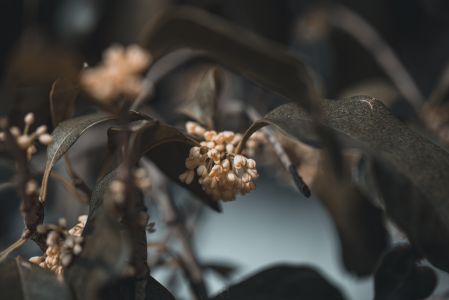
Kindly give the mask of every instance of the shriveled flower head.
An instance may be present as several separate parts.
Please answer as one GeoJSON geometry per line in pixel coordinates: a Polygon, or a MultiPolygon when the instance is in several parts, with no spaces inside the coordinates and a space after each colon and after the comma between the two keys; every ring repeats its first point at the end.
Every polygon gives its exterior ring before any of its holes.
{"type": "Polygon", "coordinates": [[[84,89],[91,95],[99,101],[107,103],[114,100],[120,96],[124,96],[129,99],[133,99],[141,92],[143,85],[141,74],[149,65],[151,61],[151,55],[140,47],[136,45],[131,45],[126,48],[120,45],[113,45],[104,52],[103,57],[103,61],[97,66],[92,68],[88,68],[81,73],[81,83],[84,89]]]}
{"type": "Polygon", "coordinates": [[[235,199],[237,193],[245,194],[255,189],[255,185],[253,181],[258,177],[258,173],[256,169],[256,162],[245,155],[247,153],[253,153],[262,137],[258,134],[250,138],[249,148],[247,148],[243,154],[236,154],[236,148],[243,136],[230,131],[219,132],[206,130],[198,124],[193,122],[186,123],[186,129],[188,133],[204,139],[199,146],[192,147],[188,157],[185,162],[186,171],[179,176],[180,181],[188,184],[192,183],[195,178],[197,178],[204,191],[209,194],[216,200],[230,201],[235,199]]]}

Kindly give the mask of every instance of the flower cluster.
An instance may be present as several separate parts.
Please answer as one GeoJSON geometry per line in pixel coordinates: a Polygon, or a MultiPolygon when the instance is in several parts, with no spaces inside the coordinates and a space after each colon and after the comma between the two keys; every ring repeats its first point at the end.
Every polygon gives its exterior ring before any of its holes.
{"type": "MultiPolygon", "coordinates": [[[[45,145],[49,145],[52,141],[51,135],[47,133],[47,127],[44,125],[38,126],[34,132],[30,132],[30,128],[33,124],[35,120],[34,113],[27,113],[24,119],[25,126],[23,132],[18,128],[14,126],[8,129],[15,139],[19,147],[25,151],[26,151],[28,160],[31,160],[32,156],[37,150],[34,144],[37,139],[41,144],[45,145]]],[[[0,131],[0,141],[5,141],[5,133],[0,131]]]]}
{"type": "Polygon", "coordinates": [[[30,257],[29,261],[43,268],[48,269],[54,272],[59,276],[63,276],[63,268],[68,266],[71,262],[74,255],[79,255],[82,250],[83,237],[81,235],[87,221],[87,215],[83,215],[78,218],[78,222],[75,226],[68,230],[66,230],[66,223],[65,219],[61,219],[58,225],[42,225],[42,228],[37,229],[41,231],[48,231],[46,240],[47,248],[43,256],[30,257]]]}
{"type": "Polygon", "coordinates": [[[83,71],[81,75],[81,83],[85,90],[95,98],[100,101],[107,103],[122,95],[134,99],[140,92],[143,86],[143,82],[140,73],[145,70],[151,62],[151,58],[150,54],[137,45],[132,45],[125,48],[119,45],[114,45],[107,49],[103,56],[103,62],[98,66],[93,68],[89,68],[83,71]]]}
{"type": "Polygon", "coordinates": [[[242,139],[242,135],[229,131],[218,132],[211,130],[208,131],[195,122],[187,122],[186,129],[189,134],[202,138],[199,146],[192,147],[188,157],[185,162],[187,170],[179,176],[180,181],[190,185],[195,177],[195,172],[199,179],[198,180],[204,191],[209,194],[216,200],[230,201],[235,199],[238,193],[245,194],[255,189],[255,185],[253,181],[258,177],[258,173],[256,169],[256,162],[252,159],[246,157],[247,153],[253,153],[261,139],[259,135],[250,138],[248,142],[250,146],[241,154],[236,153],[237,146],[242,139]]]}

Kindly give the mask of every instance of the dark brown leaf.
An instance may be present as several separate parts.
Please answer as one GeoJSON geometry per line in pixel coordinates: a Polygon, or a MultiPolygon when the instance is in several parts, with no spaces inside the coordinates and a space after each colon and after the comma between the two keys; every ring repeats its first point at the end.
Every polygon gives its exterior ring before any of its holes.
{"type": "Polygon", "coordinates": [[[273,42],[265,39],[206,12],[196,9],[184,7],[180,7],[168,11],[161,15],[150,28],[144,39],[144,45],[148,47],[152,54],[157,59],[175,50],[182,48],[191,48],[205,51],[207,55],[219,63],[234,70],[239,74],[266,88],[301,104],[309,109],[317,99],[317,92],[305,65],[302,61],[290,54],[288,50],[273,42]]]}
{"type": "Polygon", "coordinates": [[[408,245],[399,245],[389,251],[383,258],[376,272],[374,280],[375,292],[375,300],[413,300],[424,299],[431,295],[437,284],[437,280],[435,272],[431,268],[424,266],[418,266],[417,262],[419,258],[408,245]]]}
{"type": "Polygon", "coordinates": [[[122,226],[111,211],[111,203],[107,203],[107,198],[106,193],[111,181],[115,176],[115,174],[110,174],[97,184],[92,194],[89,213],[88,222],[83,233],[85,241],[82,254],[74,260],[74,261],[65,272],[65,276],[68,283],[75,292],[78,299],[99,299],[99,293],[105,286],[123,278],[129,265],[131,253],[131,247],[129,238],[122,226]]]}
{"type": "MultiPolygon", "coordinates": [[[[436,266],[449,272],[449,260],[446,254],[449,250],[449,208],[447,201],[449,194],[449,154],[442,148],[417,133],[395,118],[381,102],[373,98],[365,96],[359,96],[337,101],[321,100],[322,124],[337,134],[342,142],[347,147],[355,147],[376,158],[378,162],[374,175],[383,196],[387,213],[393,220],[407,235],[413,244],[422,250],[429,260],[436,266]]],[[[313,145],[319,145],[320,141],[317,134],[311,129],[312,119],[306,112],[294,103],[281,106],[269,113],[264,120],[256,123],[251,131],[266,124],[275,124],[291,136],[313,145]]]]}
{"type": "Polygon", "coordinates": [[[65,78],[59,78],[53,83],[52,88],[50,92],[50,107],[53,126],[57,126],[61,122],[72,117],[75,109],[75,101],[80,89],[78,87],[73,81],[65,78]]]}
{"type": "Polygon", "coordinates": [[[73,299],[69,289],[65,284],[60,282],[54,273],[23,260],[19,257],[15,259],[8,259],[0,264],[0,286],[1,294],[0,298],[4,299],[31,300],[36,300],[59,299],[64,300],[73,299]]]}
{"type": "Polygon", "coordinates": [[[178,109],[179,112],[204,125],[208,128],[214,128],[213,123],[215,113],[216,101],[219,93],[220,83],[220,71],[216,68],[210,68],[205,71],[203,70],[197,77],[190,88],[190,93],[186,95],[183,104],[178,109]]]}
{"type": "Polygon", "coordinates": [[[264,270],[236,284],[229,287],[224,291],[218,295],[212,298],[212,300],[245,300],[249,299],[268,300],[276,299],[277,300],[292,300],[296,299],[307,300],[319,300],[323,299],[334,300],[340,300],[344,299],[339,290],[325,279],[314,269],[307,267],[297,266],[279,265],[264,270]]]}
{"type": "Polygon", "coordinates": [[[45,200],[47,193],[48,178],[49,178],[51,171],[56,162],[63,157],[63,156],[84,132],[91,127],[104,122],[116,119],[115,115],[103,113],[97,113],[95,114],[85,115],[67,120],[59,124],[52,133],[53,141],[47,148],[47,160],[42,181],[40,196],[41,201],[45,200]]]}

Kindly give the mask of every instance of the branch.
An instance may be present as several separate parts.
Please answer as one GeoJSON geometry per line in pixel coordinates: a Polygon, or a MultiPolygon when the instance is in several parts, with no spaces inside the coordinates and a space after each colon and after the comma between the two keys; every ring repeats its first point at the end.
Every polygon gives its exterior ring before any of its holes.
{"type": "MultiPolygon", "coordinates": [[[[264,127],[260,129],[266,136],[280,160],[283,166],[291,175],[293,179],[294,183],[298,189],[305,197],[311,197],[311,192],[309,188],[300,175],[296,167],[292,162],[281,144],[278,140],[275,134],[271,128],[267,127],[264,127]]],[[[245,110],[248,116],[253,123],[261,119],[262,117],[253,107],[249,107],[245,110]]]]}
{"type": "Polygon", "coordinates": [[[156,202],[165,223],[169,229],[172,236],[181,243],[182,250],[179,256],[180,264],[183,269],[184,273],[188,280],[192,291],[196,299],[208,299],[208,293],[203,277],[203,272],[194,251],[193,246],[189,238],[190,234],[173,201],[169,194],[167,186],[167,180],[152,163],[142,158],[143,165],[148,169],[152,179],[153,187],[151,195],[153,200],[156,202]]]}

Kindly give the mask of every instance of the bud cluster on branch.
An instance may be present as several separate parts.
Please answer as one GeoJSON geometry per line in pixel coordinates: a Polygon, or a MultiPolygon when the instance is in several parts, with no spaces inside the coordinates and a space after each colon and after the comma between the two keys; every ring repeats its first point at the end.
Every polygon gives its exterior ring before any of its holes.
{"type": "Polygon", "coordinates": [[[179,179],[186,184],[192,183],[196,175],[200,184],[205,192],[209,194],[216,200],[230,201],[235,199],[236,195],[239,193],[243,195],[255,189],[255,185],[253,181],[258,177],[258,173],[256,169],[256,162],[252,159],[247,157],[245,153],[253,153],[258,145],[264,138],[259,133],[252,136],[247,143],[247,147],[242,154],[236,153],[237,146],[242,139],[242,135],[229,131],[218,132],[205,129],[195,122],[187,122],[186,127],[187,133],[203,139],[198,146],[192,147],[188,157],[185,162],[187,170],[179,176],[179,179]]]}

